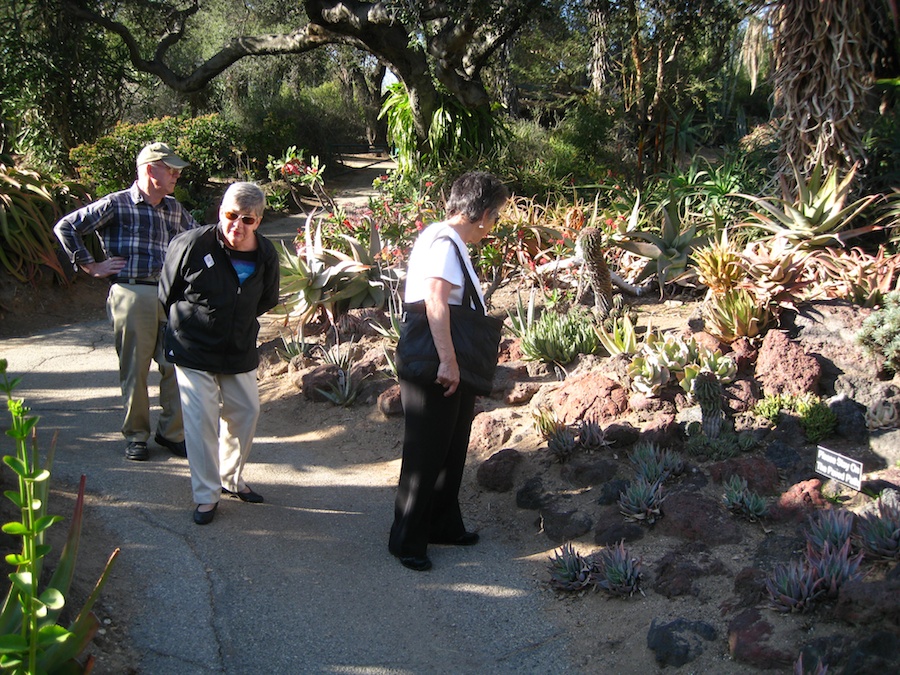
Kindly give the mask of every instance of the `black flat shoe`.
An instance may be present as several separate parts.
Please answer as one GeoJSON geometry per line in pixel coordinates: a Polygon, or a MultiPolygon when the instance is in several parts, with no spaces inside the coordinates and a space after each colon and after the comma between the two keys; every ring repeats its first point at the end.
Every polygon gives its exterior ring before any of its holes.
{"type": "Polygon", "coordinates": [[[205,525],[211,523],[214,519],[218,504],[217,502],[210,511],[200,511],[198,506],[193,515],[194,522],[199,525],[205,525]]]}
{"type": "Polygon", "coordinates": [[[241,500],[248,503],[264,503],[264,497],[258,493],[257,493],[247,486],[247,492],[233,492],[222,487],[222,493],[238,497],[241,500]]]}
{"type": "Polygon", "coordinates": [[[433,540],[428,543],[431,543],[441,545],[448,545],[469,546],[477,544],[481,538],[477,532],[464,532],[462,535],[455,539],[450,540],[444,539],[433,540]]]}
{"type": "Polygon", "coordinates": [[[125,452],[125,457],[127,460],[138,461],[145,461],[149,459],[149,451],[146,442],[140,442],[134,441],[127,444],[125,452]]]}
{"type": "Polygon", "coordinates": [[[417,571],[426,571],[432,569],[432,563],[427,555],[420,557],[399,557],[400,563],[405,567],[417,571]]]}
{"type": "Polygon", "coordinates": [[[179,442],[171,441],[165,438],[158,433],[156,433],[154,439],[157,444],[169,450],[174,455],[180,457],[187,457],[186,449],[186,445],[184,440],[179,442]]]}

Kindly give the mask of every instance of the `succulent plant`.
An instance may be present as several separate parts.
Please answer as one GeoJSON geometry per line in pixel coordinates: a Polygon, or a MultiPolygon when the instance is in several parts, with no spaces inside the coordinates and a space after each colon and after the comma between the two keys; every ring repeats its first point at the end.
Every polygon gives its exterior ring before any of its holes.
{"type": "Polygon", "coordinates": [[[620,541],[616,546],[601,550],[594,558],[593,567],[594,583],[600,588],[614,595],[631,597],[635,592],[641,592],[640,585],[642,577],[642,560],[633,558],[624,546],[624,541],[620,541]]]}
{"type": "Polygon", "coordinates": [[[680,337],[668,336],[663,339],[656,334],[649,335],[645,344],[645,351],[656,356],[657,362],[672,372],[682,371],[686,365],[695,362],[699,354],[699,348],[694,337],[687,340],[680,337]]]}
{"type": "Polygon", "coordinates": [[[591,562],[576,551],[570,542],[566,542],[550,559],[550,585],[557,590],[572,592],[582,590],[593,584],[592,567],[591,562]]]}
{"type": "Polygon", "coordinates": [[[684,463],[680,455],[668,449],[662,450],[656,444],[644,442],[638,442],[629,454],[629,460],[635,465],[638,475],[643,477],[649,483],[663,482],[669,475],[678,475],[684,471],[684,463]]]}
{"type": "Polygon", "coordinates": [[[737,287],[710,299],[704,308],[704,318],[707,331],[727,343],[731,343],[741,337],[755,338],[764,334],[774,317],[768,303],[762,300],[749,290],[737,287]]]}
{"type": "Polygon", "coordinates": [[[634,322],[629,315],[625,315],[619,317],[609,316],[601,325],[594,328],[600,343],[610,356],[621,354],[635,354],[639,348],[639,344],[634,322]]]}
{"type": "Polygon", "coordinates": [[[797,398],[795,409],[800,416],[799,423],[809,441],[814,443],[833,434],[837,426],[837,416],[826,404],[815,396],[797,398]]]}
{"type": "Polygon", "coordinates": [[[782,410],[790,407],[788,402],[785,401],[785,397],[780,394],[768,394],[754,406],[752,412],[756,415],[766,419],[772,424],[777,426],[782,410]]]}
{"type": "Polygon", "coordinates": [[[729,383],[734,381],[737,373],[737,365],[732,357],[723,354],[718,350],[714,351],[704,347],[700,349],[696,360],[701,372],[706,371],[714,373],[722,383],[729,383]]]}
{"type": "Polygon", "coordinates": [[[804,667],[802,651],[797,660],[794,664],[793,675],[827,675],[828,667],[817,658],[815,668],[808,670],[804,667]]]}
{"type": "Polygon", "coordinates": [[[736,287],[746,276],[746,271],[743,265],[743,260],[734,245],[728,241],[727,230],[723,230],[721,241],[714,241],[708,245],[694,250],[691,257],[697,269],[699,282],[708,287],[711,294],[721,294],[732,288],[736,287]]]}
{"type": "Polygon", "coordinates": [[[612,444],[605,439],[605,434],[596,416],[589,416],[583,420],[578,426],[578,445],[587,452],[592,452],[600,450],[612,444]]]}
{"type": "Polygon", "coordinates": [[[551,409],[547,409],[543,407],[539,407],[532,411],[534,427],[545,441],[550,438],[554,434],[567,425],[559,419],[555,411],[551,409]]]}
{"type": "Polygon", "coordinates": [[[900,560],[900,508],[891,505],[879,498],[877,505],[878,513],[865,513],[860,516],[857,523],[856,543],[864,551],[867,556],[892,560],[900,560]]]}
{"type": "Polygon", "coordinates": [[[665,498],[663,492],[661,482],[650,483],[642,476],[638,475],[620,494],[618,502],[620,511],[628,520],[645,523],[649,525],[654,523],[661,515],[661,505],[665,498]]]}
{"type": "Polygon", "coordinates": [[[894,401],[888,400],[882,400],[867,409],[866,422],[869,430],[874,430],[886,428],[896,428],[900,422],[900,414],[894,401]]]}
{"type": "Polygon", "coordinates": [[[638,476],[650,483],[662,482],[667,476],[659,460],[654,454],[647,455],[636,455],[633,453],[628,456],[633,465],[634,464],[638,476]]]}
{"type": "Polygon", "coordinates": [[[885,365],[896,372],[900,370],[900,313],[900,291],[893,291],[884,296],[882,307],[868,316],[863,322],[862,326],[856,337],[856,342],[862,346],[866,353],[875,357],[885,359],[885,365]]]}
{"type": "Polygon", "coordinates": [[[633,358],[627,372],[631,380],[631,385],[634,390],[649,396],[654,396],[658,394],[661,388],[667,384],[670,378],[670,373],[668,369],[660,364],[654,355],[638,355],[633,358]]]}
{"type": "Polygon", "coordinates": [[[754,522],[768,515],[768,507],[764,498],[754,492],[750,491],[746,480],[735,474],[726,481],[723,498],[726,508],[754,522]]]}
{"type": "Polygon", "coordinates": [[[692,387],[692,394],[699,404],[701,408],[702,417],[701,426],[704,435],[711,439],[717,439],[721,431],[724,414],[722,408],[722,401],[723,397],[721,384],[715,374],[710,372],[701,372],[694,379],[692,387]]]}
{"type": "Polygon", "coordinates": [[[560,463],[565,463],[575,454],[579,446],[576,437],[575,431],[568,426],[564,426],[559,428],[551,434],[548,440],[548,450],[553,458],[560,463]]]}
{"type": "Polygon", "coordinates": [[[793,560],[788,564],[783,563],[777,564],[765,582],[766,589],[769,595],[770,606],[777,611],[785,613],[808,611],[822,592],[823,579],[817,578],[814,572],[805,561],[793,560]]]}
{"type": "Polygon", "coordinates": [[[837,597],[839,589],[843,584],[858,580],[863,577],[859,567],[863,557],[863,551],[854,556],[850,555],[850,540],[846,539],[842,545],[836,546],[826,541],[821,548],[815,547],[811,542],[807,541],[807,562],[817,578],[822,581],[821,589],[826,596],[832,598],[837,597]]]}
{"type": "Polygon", "coordinates": [[[826,543],[836,547],[840,547],[851,538],[854,521],[853,513],[844,509],[832,508],[815,511],[810,517],[806,535],[807,541],[817,549],[822,549],[826,543]]]}

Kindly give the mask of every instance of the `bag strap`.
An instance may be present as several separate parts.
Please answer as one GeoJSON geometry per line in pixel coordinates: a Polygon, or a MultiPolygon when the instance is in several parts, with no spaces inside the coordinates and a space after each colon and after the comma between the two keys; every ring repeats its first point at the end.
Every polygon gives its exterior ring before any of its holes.
{"type": "Polygon", "coordinates": [[[486,310],[480,298],[475,289],[473,281],[459,247],[450,236],[441,237],[449,240],[458,258],[464,277],[463,304],[468,307],[473,307],[477,310],[480,310],[482,314],[486,314],[486,310]]]}

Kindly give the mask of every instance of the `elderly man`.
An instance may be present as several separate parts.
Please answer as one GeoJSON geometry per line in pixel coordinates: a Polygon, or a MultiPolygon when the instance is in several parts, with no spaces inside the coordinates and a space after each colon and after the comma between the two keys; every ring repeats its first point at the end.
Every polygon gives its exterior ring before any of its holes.
{"type": "Polygon", "coordinates": [[[55,226],[55,232],[71,262],[92,277],[108,278],[112,281],[107,301],[107,313],[114,330],[116,348],[119,359],[119,375],[125,410],[122,432],[126,439],[125,459],[143,461],[149,459],[148,442],[151,430],[148,379],[151,360],[156,360],[161,377],[159,397],[162,411],[157,422],[155,442],[178,456],[186,456],[182,413],[174,368],[163,356],[162,344],[165,316],[157,296],[157,287],[168,244],[175,235],[198,226],[188,211],[171,196],[181,172],[188,164],[162,142],[146,145],[137,156],[137,179],[129,189],[110,194],[62,218],[55,226]],[[93,233],[99,236],[105,260],[96,261],[85,246],[84,238],[93,233]]]}

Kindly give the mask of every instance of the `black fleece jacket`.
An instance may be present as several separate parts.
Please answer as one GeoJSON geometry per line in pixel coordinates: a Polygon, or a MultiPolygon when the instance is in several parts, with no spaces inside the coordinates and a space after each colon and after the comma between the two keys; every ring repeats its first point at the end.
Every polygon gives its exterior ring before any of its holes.
{"type": "Polygon", "coordinates": [[[279,293],[279,264],[275,246],[257,232],[258,251],[255,272],[241,284],[216,224],[190,230],[173,238],[169,244],[159,284],[159,298],[166,310],[168,324],[165,334],[165,352],[167,360],[183,367],[223,374],[233,374],[251,371],[259,365],[257,338],[259,330],[257,317],[277,305],[279,293]]]}

